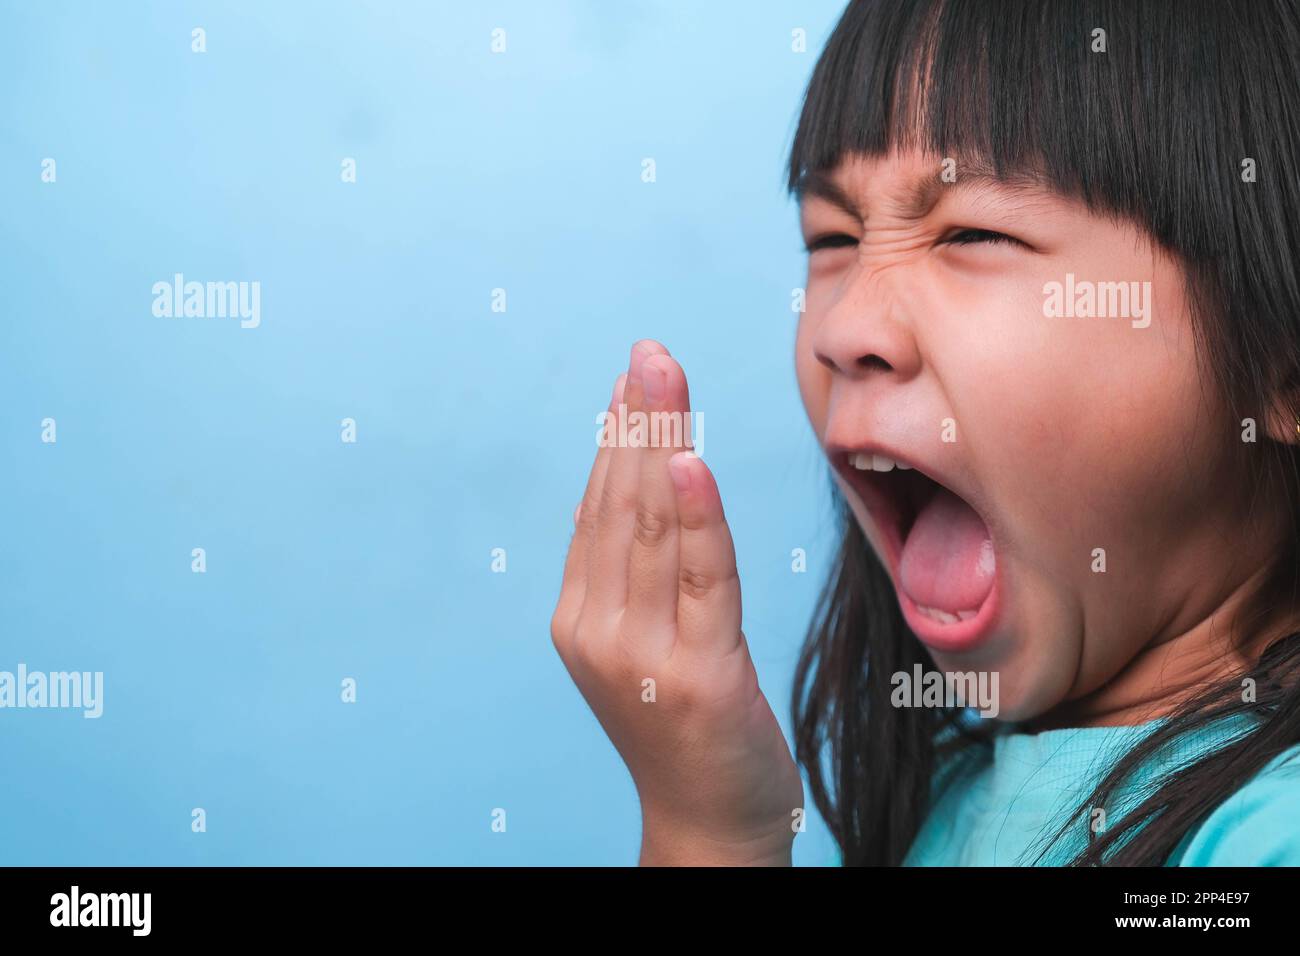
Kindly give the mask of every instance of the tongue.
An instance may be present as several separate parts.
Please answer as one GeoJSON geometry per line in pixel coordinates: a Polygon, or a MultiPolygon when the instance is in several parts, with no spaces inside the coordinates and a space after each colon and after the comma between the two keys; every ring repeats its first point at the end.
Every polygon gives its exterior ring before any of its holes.
{"type": "Polygon", "coordinates": [[[975,511],[961,499],[943,487],[921,509],[905,541],[901,557],[900,586],[914,603],[955,614],[960,611],[977,610],[991,591],[995,567],[995,558],[988,529],[975,511]]]}

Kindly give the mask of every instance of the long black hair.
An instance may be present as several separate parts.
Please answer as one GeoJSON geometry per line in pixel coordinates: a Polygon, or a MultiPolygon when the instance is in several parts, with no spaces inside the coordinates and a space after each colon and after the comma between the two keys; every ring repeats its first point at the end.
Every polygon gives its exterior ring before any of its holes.
{"type": "MultiPolygon", "coordinates": [[[[852,0],[815,66],[792,145],[787,186],[797,198],[808,174],[830,170],[850,152],[879,157],[895,148],[918,147],[942,155],[978,156],[1006,175],[1027,171],[1099,213],[1135,223],[1182,264],[1204,379],[1218,406],[1262,423],[1279,406],[1295,416],[1300,380],[1300,173],[1300,14],[1288,0],[852,0]]],[[[800,656],[792,698],[796,757],[808,774],[813,798],[837,839],[845,865],[902,863],[930,805],[935,772],[950,752],[991,745],[992,721],[969,726],[955,710],[890,707],[891,675],[930,660],[901,617],[890,580],[838,493],[834,491],[843,528],[841,551],[800,656]]],[[[1189,831],[1275,757],[1300,741],[1300,634],[1274,641],[1248,671],[1198,693],[1121,758],[1055,836],[1116,794],[1135,771],[1191,731],[1236,714],[1248,714],[1255,729],[1167,775],[1118,824],[1090,837],[1073,864],[1163,865],[1189,831]],[[1255,680],[1253,699],[1241,691],[1246,677],[1255,680]]],[[[1256,489],[1286,503],[1286,542],[1239,627],[1239,636],[1273,612],[1297,609],[1300,473],[1294,446],[1267,439],[1242,445],[1256,489]]]]}

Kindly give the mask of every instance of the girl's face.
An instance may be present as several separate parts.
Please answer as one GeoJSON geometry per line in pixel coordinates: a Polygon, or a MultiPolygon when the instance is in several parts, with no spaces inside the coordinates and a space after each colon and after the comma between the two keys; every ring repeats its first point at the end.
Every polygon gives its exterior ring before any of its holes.
{"type": "Polygon", "coordinates": [[[1274,547],[1275,533],[1251,529],[1243,424],[1225,411],[1199,374],[1180,268],[1131,225],[1091,213],[1081,204],[1029,181],[997,182],[974,164],[915,152],[850,157],[804,192],[801,230],[811,249],[795,357],[803,402],[853,512],[895,584],[905,618],[943,671],[997,671],[1000,718],[1023,721],[1071,701],[1091,720],[1117,723],[1222,663],[1223,648],[1206,639],[1227,636],[1221,616],[1274,547]]]}

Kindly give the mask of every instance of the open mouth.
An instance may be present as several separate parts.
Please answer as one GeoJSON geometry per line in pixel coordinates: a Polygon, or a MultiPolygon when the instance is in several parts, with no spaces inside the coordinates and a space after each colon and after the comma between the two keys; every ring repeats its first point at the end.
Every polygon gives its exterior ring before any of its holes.
{"type": "Polygon", "coordinates": [[[858,493],[884,538],[886,557],[906,620],[919,638],[934,647],[949,650],[969,649],[991,630],[996,579],[996,557],[990,532],[982,516],[959,494],[923,472],[893,458],[875,452],[845,451],[836,453],[836,466],[858,493]]]}

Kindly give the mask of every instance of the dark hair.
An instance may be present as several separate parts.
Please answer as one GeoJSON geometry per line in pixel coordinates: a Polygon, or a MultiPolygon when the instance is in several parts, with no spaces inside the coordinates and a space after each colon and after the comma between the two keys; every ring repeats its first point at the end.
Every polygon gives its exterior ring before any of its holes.
{"type": "MultiPolygon", "coordinates": [[[[1095,212],[1135,223],[1182,264],[1198,350],[1216,406],[1264,421],[1275,407],[1294,411],[1300,380],[1299,178],[1300,90],[1296,67],[1300,20],[1289,0],[1000,0],[852,0],[828,41],[810,81],[790,154],[788,188],[798,197],[808,174],[830,170],[850,152],[878,156],[897,148],[919,147],[941,156],[977,157],[1001,175],[1029,173],[1060,193],[1079,198],[1095,212]],[[1105,30],[1105,53],[1093,51],[1097,28],[1105,30]],[[1254,160],[1255,181],[1245,181],[1243,160],[1254,160]]],[[[844,530],[838,564],[826,586],[798,664],[792,697],[796,757],[809,774],[811,792],[848,865],[902,863],[930,805],[935,771],[950,753],[990,745],[992,721],[969,727],[955,710],[889,707],[890,675],[930,659],[903,621],[888,577],[838,493],[833,491],[844,530]]],[[[1103,835],[1092,834],[1074,864],[1164,864],[1186,833],[1277,755],[1300,741],[1300,634],[1272,643],[1250,672],[1202,690],[1121,758],[1053,840],[1091,807],[1102,807],[1133,772],[1187,732],[1234,713],[1257,717],[1257,728],[1160,780],[1143,801],[1103,835]],[[1244,703],[1241,680],[1256,679],[1257,700],[1244,703]]],[[[1297,543],[1300,539],[1300,472],[1294,447],[1268,440],[1244,445],[1255,486],[1286,503],[1286,543],[1240,626],[1257,628],[1270,611],[1297,607],[1297,543]]]]}

